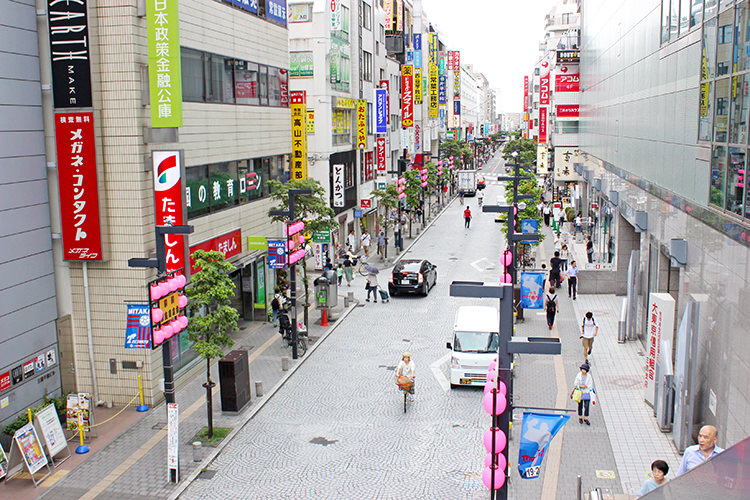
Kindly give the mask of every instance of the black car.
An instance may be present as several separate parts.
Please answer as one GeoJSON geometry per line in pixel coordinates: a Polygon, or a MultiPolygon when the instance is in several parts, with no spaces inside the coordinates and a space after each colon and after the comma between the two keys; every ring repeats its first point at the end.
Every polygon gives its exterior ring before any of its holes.
{"type": "Polygon", "coordinates": [[[388,288],[391,295],[396,295],[402,292],[418,292],[425,296],[428,294],[430,289],[436,284],[437,278],[437,267],[426,260],[408,259],[403,259],[396,263],[393,269],[389,282],[388,288]]]}

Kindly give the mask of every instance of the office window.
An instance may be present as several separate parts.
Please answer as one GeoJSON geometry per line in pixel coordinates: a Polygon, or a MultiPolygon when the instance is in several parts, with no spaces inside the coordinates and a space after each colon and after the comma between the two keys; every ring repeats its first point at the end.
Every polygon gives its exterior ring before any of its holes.
{"type": "Polygon", "coordinates": [[[680,0],[680,15],[679,30],[680,36],[684,35],[694,23],[690,24],[691,23],[690,14],[690,6],[691,0],[680,0]]]}
{"type": "Polygon", "coordinates": [[[372,6],[364,2],[362,4],[363,26],[366,30],[372,31],[372,6]]]}
{"type": "Polygon", "coordinates": [[[235,99],[238,104],[245,104],[256,105],[260,104],[258,86],[258,79],[259,71],[258,64],[246,62],[242,64],[235,65],[235,99]]]}
{"type": "Polygon", "coordinates": [[[730,79],[728,77],[715,81],[715,109],[714,142],[727,142],[728,111],[730,79]]]}
{"type": "Polygon", "coordinates": [[[734,143],[747,144],[748,105],[750,98],[748,95],[748,85],[750,85],[750,76],[745,74],[732,77],[732,84],[730,134],[729,142],[734,143]]]}
{"type": "Polygon", "coordinates": [[[272,67],[268,67],[268,83],[269,105],[272,106],[281,106],[281,75],[278,68],[272,67]]]}
{"type": "Polygon", "coordinates": [[[213,54],[207,54],[204,58],[204,67],[206,91],[206,102],[223,103],[230,103],[234,102],[232,89],[233,85],[233,71],[232,60],[213,54]]]}
{"type": "Polygon", "coordinates": [[[702,57],[701,80],[709,80],[715,78],[716,63],[716,57],[717,19],[713,18],[704,24],[702,47],[702,57]]]}
{"type": "Polygon", "coordinates": [[[710,141],[712,132],[713,120],[713,108],[712,104],[713,100],[712,92],[713,86],[713,82],[705,82],[700,85],[699,124],[699,140],[704,141],[710,141]]]}
{"type": "Polygon", "coordinates": [[[569,13],[566,13],[562,14],[562,24],[565,25],[570,24],[572,19],[573,14],[569,13]]]}
{"type": "Polygon", "coordinates": [[[750,69],[750,4],[747,2],[743,2],[737,5],[735,21],[736,39],[734,40],[735,46],[734,52],[737,56],[736,66],[734,69],[735,72],[750,69]]]}
{"type": "Polygon", "coordinates": [[[661,43],[663,44],[669,41],[670,12],[670,0],[662,0],[661,5],[661,43]]]}
{"type": "Polygon", "coordinates": [[[746,151],[744,148],[729,147],[729,163],[727,172],[726,193],[726,209],[739,215],[743,214],[744,187],[746,183],[745,179],[746,151]]]}
{"type": "Polygon", "coordinates": [[[204,100],[204,86],[203,69],[202,52],[187,48],[181,48],[182,85],[183,100],[201,102],[204,100]]]}
{"type": "Polygon", "coordinates": [[[362,51],[362,59],[363,69],[362,67],[363,75],[363,80],[368,82],[372,81],[373,61],[372,54],[366,51],[362,51]]]}
{"type": "Polygon", "coordinates": [[[268,105],[269,103],[268,73],[268,66],[259,65],[259,96],[261,105],[268,105]]]}
{"type": "Polygon", "coordinates": [[[671,0],[670,17],[670,40],[676,39],[678,35],[679,21],[679,0],[671,0]]]}
{"type": "Polygon", "coordinates": [[[710,203],[722,209],[724,208],[725,190],[726,159],[727,151],[726,146],[719,145],[712,147],[711,174],[710,203]]]}
{"type": "Polygon", "coordinates": [[[717,9],[718,5],[717,0],[705,0],[705,5],[704,18],[709,19],[713,17],[717,13],[717,9]]]}

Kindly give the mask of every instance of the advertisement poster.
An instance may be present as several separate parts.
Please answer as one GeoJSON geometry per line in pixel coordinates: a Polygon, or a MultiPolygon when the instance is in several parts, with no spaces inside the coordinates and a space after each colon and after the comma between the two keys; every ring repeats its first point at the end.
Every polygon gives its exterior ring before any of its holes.
{"type": "Polygon", "coordinates": [[[43,468],[47,463],[47,458],[32,423],[29,423],[16,431],[13,437],[13,441],[17,444],[27,468],[30,473],[33,474],[43,468]]]}
{"type": "Polygon", "coordinates": [[[408,127],[412,127],[414,122],[413,101],[413,91],[414,87],[413,72],[413,65],[402,65],[402,126],[406,128],[408,127]]]}
{"type": "Polygon", "coordinates": [[[81,0],[61,2],[57,0],[48,0],[47,5],[53,98],[55,108],[88,108],[92,106],[92,99],[90,69],[90,56],[88,42],[87,1],[81,0]]]}
{"type": "Polygon", "coordinates": [[[150,318],[150,310],[149,305],[138,305],[128,304],[127,308],[126,331],[125,348],[136,348],[151,349],[150,318]]]}
{"type": "Polygon", "coordinates": [[[78,426],[78,415],[82,413],[83,419],[83,425],[86,430],[90,428],[91,395],[87,393],[67,394],[66,403],[66,425],[69,430],[77,430],[78,426]]]}
{"type": "Polygon", "coordinates": [[[521,272],[520,289],[521,298],[520,303],[520,307],[524,309],[544,309],[544,292],[545,272],[521,272]]]}
{"type": "Polygon", "coordinates": [[[653,406],[655,401],[655,387],[657,382],[655,378],[655,368],[661,357],[662,340],[668,341],[671,346],[674,340],[674,328],[675,300],[669,293],[651,293],[649,297],[648,320],[648,333],[646,375],[644,393],[644,400],[653,406]]]}
{"type": "Polygon", "coordinates": [[[147,10],[147,25],[149,88],[151,115],[151,126],[155,128],[182,127],[182,87],[178,4],[178,0],[147,0],[146,4],[147,10]]]}
{"type": "Polygon", "coordinates": [[[268,263],[269,269],[284,269],[286,266],[286,240],[267,240],[267,246],[268,263]]]}
{"type": "Polygon", "coordinates": [[[367,149],[367,101],[363,99],[358,99],[357,102],[356,112],[357,134],[357,145],[358,149],[367,149]]]}
{"type": "Polygon", "coordinates": [[[0,478],[2,478],[6,476],[8,471],[8,459],[6,454],[1,444],[0,447],[0,478]]]}
{"type": "Polygon", "coordinates": [[[55,113],[55,129],[60,201],[60,213],[62,229],[64,260],[102,261],[102,253],[98,190],[93,113],[55,113]]]}
{"type": "Polygon", "coordinates": [[[557,433],[569,419],[569,415],[550,414],[530,412],[524,412],[521,433],[521,440],[519,445],[518,468],[521,477],[525,479],[538,478],[547,447],[557,433]]]}
{"type": "Polygon", "coordinates": [[[34,415],[35,424],[38,429],[43,441],[50,456],[52,458],[67,447],[67,442],[54,404],[50,404],[34,415]]]}
{"type": "MultiPolygon", "coordinates": [[[[184,197],[185,193],[182,169],[181,153],[177,151],[153,151],[152,155],[154,178],[155,204],[155,220],[157,225],[184,225],[186,221],[185,212],[185,202],[184,197]]],[[[167,273],[186,268],[186,255],[187,247],[184,236],[166,234],[165,238],[167,273]]]]}

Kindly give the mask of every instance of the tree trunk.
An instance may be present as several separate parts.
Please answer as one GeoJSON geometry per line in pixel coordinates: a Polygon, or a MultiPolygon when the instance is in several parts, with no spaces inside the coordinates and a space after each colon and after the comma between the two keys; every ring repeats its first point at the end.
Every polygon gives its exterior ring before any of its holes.
{"type": "MultiPolygon", "coordinates": [[[[306,265],[306,259],[302,259],[303,265],[302,264],[303,272],[303,281],[305,294],[304,299],[304,324],[307,325],[310,323],[308,321],[309,317],[309,302],[308,298],[309,292],[309,282],[306,265]]],[[[295,317],[294,319],[295,323],[297,321],[295,317]]]]}
{"type": "Polygon", "coordinates": [[[207,417],[207,424],[208,429],[207,436],[210,440],[213,436],[213,417],[212,394],[212,389],[215,384],[211,380],[211,358],[206,358],[206,377],[207,382],[203,385],[206,389],[207,417]]]}

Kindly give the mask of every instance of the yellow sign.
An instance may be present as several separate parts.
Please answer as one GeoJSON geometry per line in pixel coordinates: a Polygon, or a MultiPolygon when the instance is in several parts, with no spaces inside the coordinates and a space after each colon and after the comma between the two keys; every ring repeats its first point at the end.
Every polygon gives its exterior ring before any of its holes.
{"type": "Polygon", "coordinates": [[[180,310],[178,303],[178,299],[179,293],[175,291],[159,299],[158,306],[164,313],[163,319],[161,320],[160,324],[166,324],[178,317],[180,310]]]}
{"type": "Polygon", "coordinates": [[[307,155],[306,132],[305,117],[306,119],[306,98],[305,91],[292,91],[290,94],[290,103],[292,125],[291,129],[292,135],[292,143],[291,176],[292,180],[301,180],[307,178],[307,155]]]}
{"type": "Polygon", "coordinates": [[[360,149],[367,149],[367,101],[363,99],[357,99],[357,147],[360,149]]]}
{"type": "Polygon", "coordinates": [[[415,67],[414,86],[414,104],[422,104],[422,96],[423,92],[422,83],[422,71],[421,67],[415,67]]]}
{"type": "Polygon", "coordinates": [[[431,63],[429,66],[429,118],[438,118],[439,114],[438,108],[439,104],[438,99],[438,69],[437,65],[431,63]]]}
{"type": "Polygon", "coordinates": [[[336,97],[335,102],[335,107],[339,108],[350,109],[355,109],[355,103],[356,103],[355,99],[351,98],[336,97]]]}
{"type": "Polygon", "coordinates": [[[307,110],[306,113],[307,113],[306,120],[306,128],[307,134],[314,134],[315,132],[315,117],[314,119],[315,114],[314,110],[307,110]]]}

